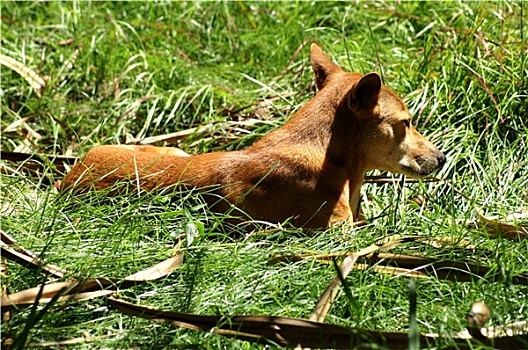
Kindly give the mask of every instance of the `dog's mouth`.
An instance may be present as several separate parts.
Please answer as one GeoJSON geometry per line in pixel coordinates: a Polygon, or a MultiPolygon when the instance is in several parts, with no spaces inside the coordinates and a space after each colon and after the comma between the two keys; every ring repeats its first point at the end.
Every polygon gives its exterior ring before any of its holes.
{"type": "Polygon", "coordinates": [[[404,158],[400,163],[402,169],[402,173],[413,177],[420,178],[430,175],[436,170],[440,168],[444,165],[445,161],[445,157],[443,153],[439,152],[439,154],[432,157],[422,158],[424,157],[417,157],[410,161],[404,158]]]}
{"type": "Polygon", "coordinates": [[[416,178],[422,178],[427,176],[431,174],[435,169],[431,170],[432,171],[425,170],[420,168],[416,169],[414,167],[402,165],[402,169],[401,173],[416,178]]]}
{"type": "Polygon", "coordinates": [[[410,162],[406,161],[405,159],[400,162],[400,165],[402,169],[402,173],[416,178],[422,178],[429,175],[442,166],[445,162],[445,156],[441,153],[436,157],[427,159],[419,157],[410,162]]]}

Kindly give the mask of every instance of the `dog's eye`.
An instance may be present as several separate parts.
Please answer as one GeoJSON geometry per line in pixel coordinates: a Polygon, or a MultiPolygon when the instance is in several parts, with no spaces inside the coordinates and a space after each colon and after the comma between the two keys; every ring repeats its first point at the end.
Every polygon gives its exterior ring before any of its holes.
{"type": "Polygon", "coordinates": [[[409,128],[411,124],[411,122],[408,118],[407,120],[403,120],[402,122],[406,128],[409,128]]]}

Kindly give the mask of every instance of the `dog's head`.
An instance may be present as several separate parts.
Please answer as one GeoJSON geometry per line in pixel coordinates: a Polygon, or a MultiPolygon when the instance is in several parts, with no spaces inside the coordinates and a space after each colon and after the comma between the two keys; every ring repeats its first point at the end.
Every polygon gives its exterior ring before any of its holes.
{"type": "Polygon", "coordinates": [[[317,45],[313,44],[311,48],[311,61],[315,76],[316,85],[326,95],[334,97],[338,106],[337,110],[341,117],[354,119],[354,146],[361,154],[361,161],[365,170],[377,169],[419,177],[428,175],[445,164],[445,157],[442,152],[415,129],[411,122],[411,115],[402,100],[390,89],[382,84],[380,77],[377,73],[361,74],[344,72],[335,64],[328,59],[317,45]]]}

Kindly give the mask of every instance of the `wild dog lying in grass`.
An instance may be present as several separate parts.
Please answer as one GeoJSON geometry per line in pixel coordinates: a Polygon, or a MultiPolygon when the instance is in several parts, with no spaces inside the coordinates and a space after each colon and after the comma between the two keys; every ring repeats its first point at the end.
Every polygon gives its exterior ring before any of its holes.
{"type": "Polygon", "coordinates": [[[307,103],[285,124],[243,151],[209,153],[189,156],[179,149],[148,146],[100,146],[89,151],[83,159],[72,168],[63,181],[62,190],[86,191],[92,189],[101,190],[124,180],[147,191],[157,190],[176,185],[186,188],[208,189],[205,199],[215,212],[227,212],[234,205],[253,219],[280,223],[290,218],[294,225],[307,228],[318,228],[345,221],[357,220],[359,213],[359,192],[366,171],[376,169],[418,177],[427,175],[444,164],[446,158],[435,146],[413,128],[410,115],[402,100],[391,90],[383,85],[377,73],[362,74],[345,72],[327,58],[318,46],[313,44],[311,48],[311,62],[319,91],[313,99],[307,103]]]}

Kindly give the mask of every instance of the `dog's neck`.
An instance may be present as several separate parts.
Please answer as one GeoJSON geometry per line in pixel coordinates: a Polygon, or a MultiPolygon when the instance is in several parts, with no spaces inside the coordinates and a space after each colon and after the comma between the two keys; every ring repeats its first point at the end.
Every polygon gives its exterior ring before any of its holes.
{"type": "Polygon", "coordinates": [[[312,100],[307,103],[288,121],[280,128],[269,134],[254,144],[253,149],[283,147],[300,147],[313,150],[313,153],[325,154],[325,161],[329,161],[340,167],[345,168],[348,173],[361,174],[365,172],[364,162],[357,142],[357,138],[351,137],[358,126],[354,117],[350,114],[350,110],[345,107],[343,101],[335,97],[339,95],[338,87],[334,86],[331,88],[326,88],[320,91],[312,100]],[[313,115],[316,110],[318,115],[313,115]]]}

